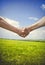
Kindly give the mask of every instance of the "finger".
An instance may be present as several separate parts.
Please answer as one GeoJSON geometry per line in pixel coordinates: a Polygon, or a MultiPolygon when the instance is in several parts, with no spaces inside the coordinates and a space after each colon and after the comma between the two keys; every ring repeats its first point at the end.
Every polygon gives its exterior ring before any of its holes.
{"type": "Polygon", "coordinates": [[[21,35],[21,37],[25,37],[27,35],[21,35]]]}

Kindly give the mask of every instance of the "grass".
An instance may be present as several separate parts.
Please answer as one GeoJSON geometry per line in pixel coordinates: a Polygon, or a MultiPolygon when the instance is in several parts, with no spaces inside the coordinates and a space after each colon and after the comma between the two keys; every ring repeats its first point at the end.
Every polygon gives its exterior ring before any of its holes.
{"type": "Polygon", "coordinates": [[[45,42],[41,41],[43,42],[39,41],[25,41],[21,40],[23,41],[19,40],[12,40],[0,39],[0,65],[45,65],[45,42]]]}

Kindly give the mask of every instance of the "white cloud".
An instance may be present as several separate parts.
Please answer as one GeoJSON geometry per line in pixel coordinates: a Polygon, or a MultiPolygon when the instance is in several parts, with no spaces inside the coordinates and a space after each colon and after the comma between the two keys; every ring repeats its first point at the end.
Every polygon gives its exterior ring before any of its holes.
{"type": "Polygon", "coordinates": [[[45,10],[45,4],[42,4],[41,6],[42,10],[45,10]]]}
{"type": "Polygon", "coordinates": [[[17,39],[18,37],[18,35],[12,32],[2,28],[0,28],[0,38],[4,38],[13,39],[17,39]]]}
{"type": "Polygon", "coordinates": [[[35,17],[28,17],[28,19],[36,21],[39,19],[35,17]]]}

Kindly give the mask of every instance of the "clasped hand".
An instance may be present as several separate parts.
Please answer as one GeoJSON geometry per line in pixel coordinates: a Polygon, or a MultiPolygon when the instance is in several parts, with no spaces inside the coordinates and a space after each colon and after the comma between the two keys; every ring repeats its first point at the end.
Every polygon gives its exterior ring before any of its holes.
{"type": "Polygon", "coordinates": [[[28,27],[26,28],[19,29],[17,34],[20,36],[25,38],[29,33],[28,27]]]}

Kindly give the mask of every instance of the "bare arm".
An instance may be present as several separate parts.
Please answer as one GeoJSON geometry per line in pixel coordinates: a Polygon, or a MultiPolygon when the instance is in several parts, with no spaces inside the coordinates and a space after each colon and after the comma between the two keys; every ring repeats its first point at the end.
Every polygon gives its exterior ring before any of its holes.
{"type": "Polygon", "coordinates": [[[12,24],[7,23],[7,21],[4,21],[6,20],[1,17],[0,18],[0,27],[1,27],[8,30],[18,34],[19,36],[24,37],[25,37],[24,34],[25,34],[22,29],[20,29],[11,25],[12,24]]]}
{"type": "Polygon", "coordinates": [[[18,32],[18,29],[15,27],[6,22],[5,20],[0,17],[0,27],[4,28],[5,29],[9,30],[16,33],[18,32]]]}
{"type": "Polygon", "coordinates": [[[29,32],[41,27],[45,26],[45,17],[42,18],[34,24],[28,27],[29,32]]]}
{"type": "Polygon", "coordinates": [[[41,27],[45,26],[45,17],[42,18],[38,21],[30,26],[24,28],[24,29],[25,35],[24,33],[25,37],[32,31],[41,27]]]}

